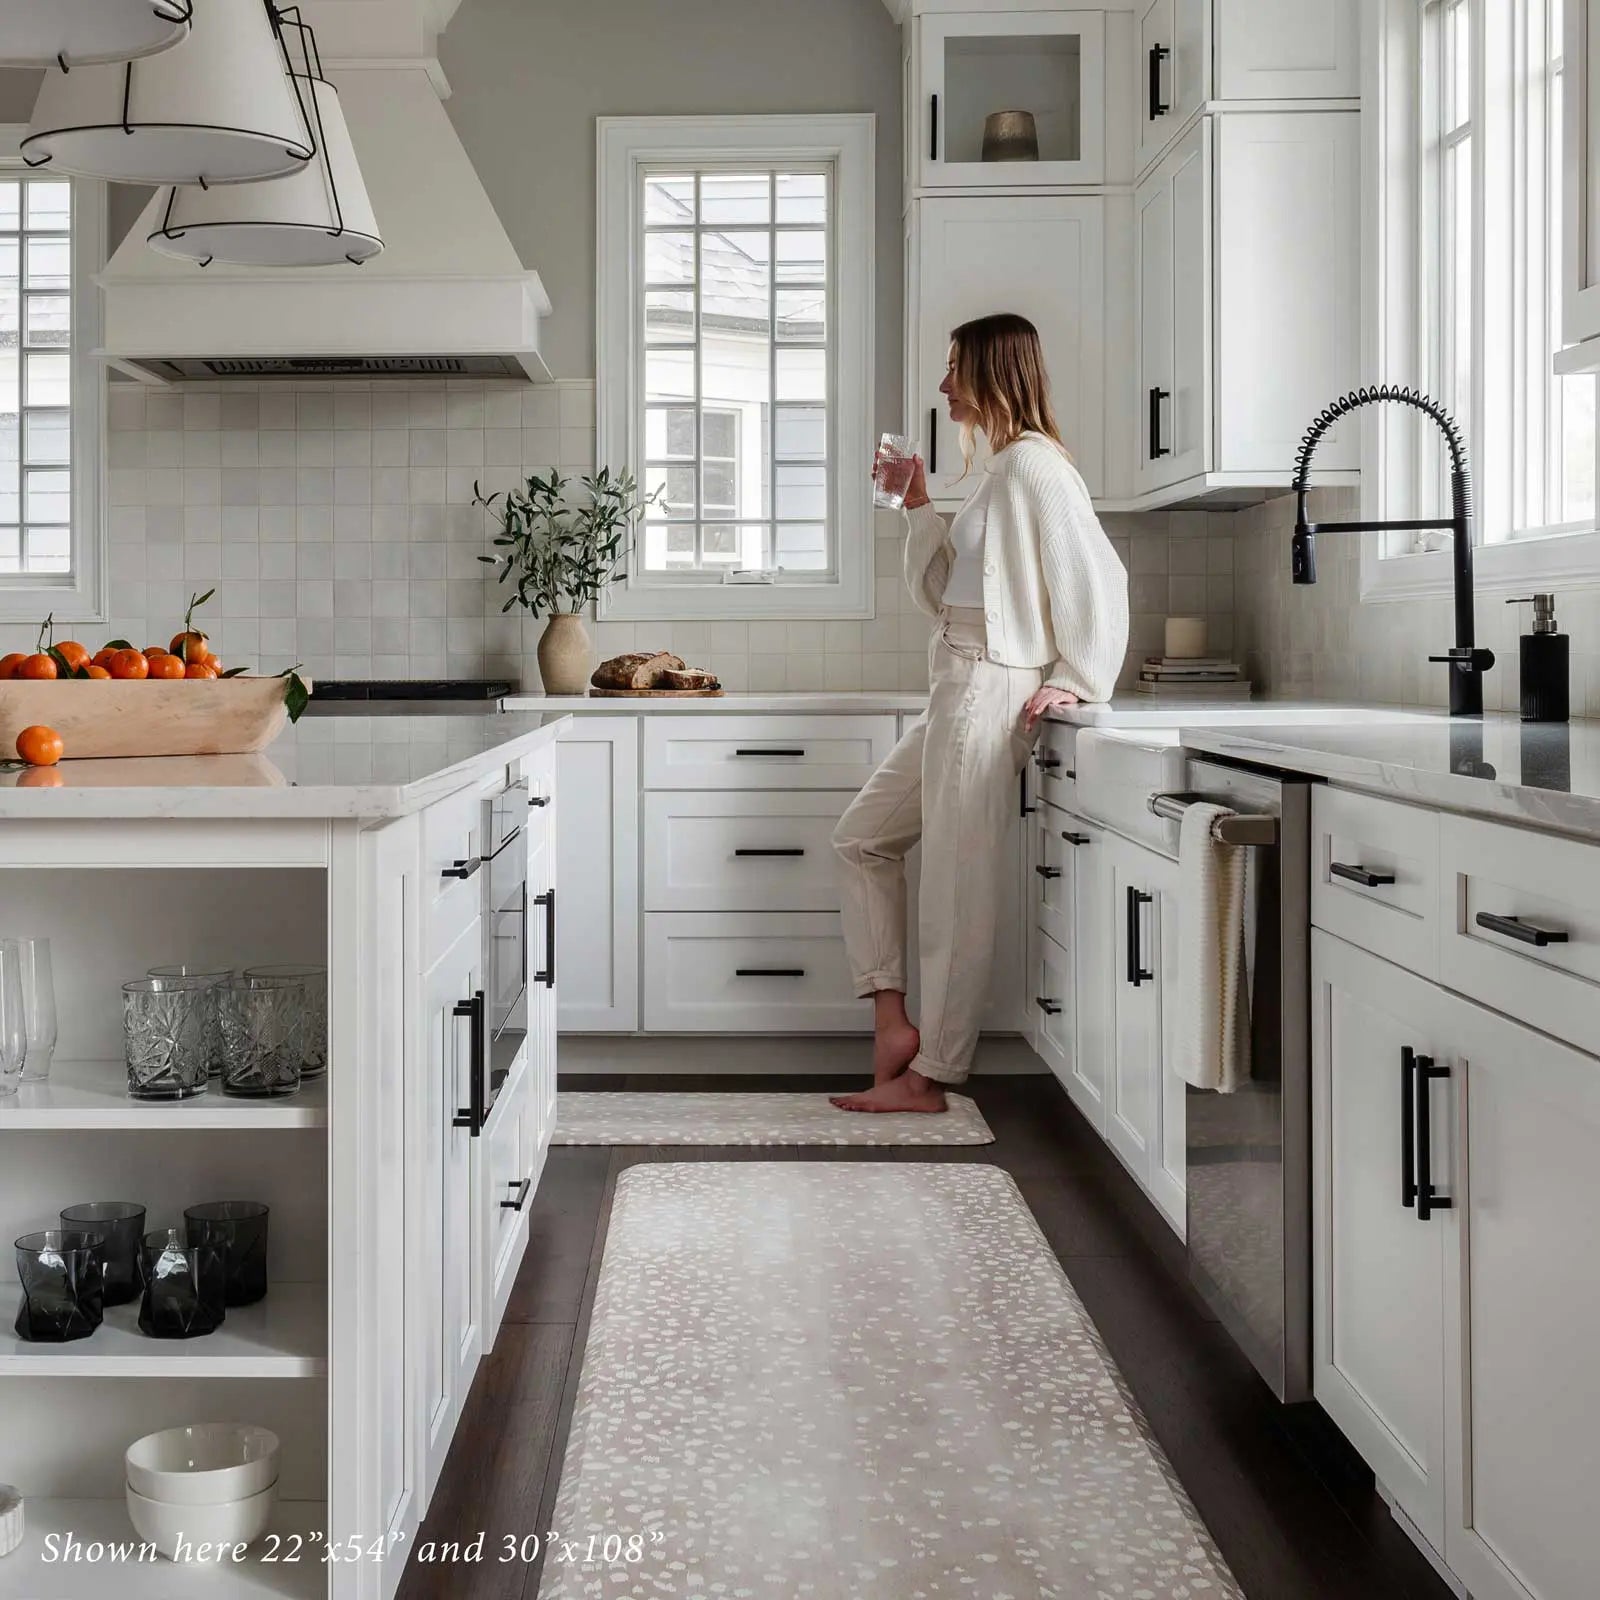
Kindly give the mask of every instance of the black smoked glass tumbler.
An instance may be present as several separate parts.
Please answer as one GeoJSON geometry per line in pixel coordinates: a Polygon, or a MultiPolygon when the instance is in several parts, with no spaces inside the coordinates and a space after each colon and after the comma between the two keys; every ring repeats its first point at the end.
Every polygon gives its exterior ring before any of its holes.
{"type": "Polygon", "coordinates": [[[226,1275],[225,1296],[227,1306],[242,1306],[261,1300],[267,1292],[267,1254],[269,1207],[254,1201],[219,1201],[189,1207],[184,1211],[189,1246],[210,1245],[223,1254],[226,1275]]]}
{"type": "Polygon", "coordinates": [[[146,1335],[158,1338],[190,1338],[210,1334],[225,1320],[227,1269],[223,1251],[212,1243],[186,1243],[179,1229],[173,1228],[146,1233],[142,1242],[142,1274],[144,1286],[138,1325],[146,1335]]]}
{"type": "Polygon", "coordinates": [[[100,1233],[77,1230],[48,1230],[24,1235],[15,1241],[16,1261],[24,1295],[13,1328],[22,1340],[41,1342],[64,1342],[90,1336],[103,1319],[103,1239],[100,1233]]]}
{"type": "Polygon", "coordinates": [[[96,1201],[67,1207],[60,1212],[61,1229],[101,1233],[104,1241],[104,1305],[111,1306],[126,1303],[136,1298],[140,1292],[139,1252],[145,1226],[146,1208],[133,1202],[117,1201],[96,1201]]]}

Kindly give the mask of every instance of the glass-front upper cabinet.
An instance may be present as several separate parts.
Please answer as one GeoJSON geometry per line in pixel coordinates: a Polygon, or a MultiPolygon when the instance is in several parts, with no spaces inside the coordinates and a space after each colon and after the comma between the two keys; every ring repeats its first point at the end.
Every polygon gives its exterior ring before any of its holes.
{"type": "Polygon", "coordinates": [[[1105,16],[1097,11],[996,11],[924,14],[920,18],[921,184],[932,188],[1036,188],[1104,182],[1105,131],[1105,16]]]}

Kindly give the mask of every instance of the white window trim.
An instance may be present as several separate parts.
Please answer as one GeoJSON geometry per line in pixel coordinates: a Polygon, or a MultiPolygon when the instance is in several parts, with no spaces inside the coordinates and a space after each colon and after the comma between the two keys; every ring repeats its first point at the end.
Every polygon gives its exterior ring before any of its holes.
{"type": "Polygon", "coordinates": [[[639,234],[637,168],[642,164],[746,159],[771,164],[829,161],[835,164],[834,307],[833,349],[850,360],[835,360],[835,390],[830,397],[837,449],[830,463],[830,516],[835,534],[836,572],[827,582],[765,585],[687,584],[680,579],[655,583],[632,574],[602,595],[597,614],[616,620],[869,618],[873,614],[874,542],[871,491],[875,271],[874,118],[872,114],[678,117],[601,117],[597,127],[597,463],[619,467],[638,459],[634,399],[641,368],[632,294],[639,234]]]}
{"type": "MultiPolygon", "coordinates": [[[[104,439],[107,396],[106,368],[98,353],[102,340],[102,291],[97,280],[105,263],[106,185],[98,180],[74,178],[72,332],[73,344],[71,427],[73,516],[72,520],[72,574],[19,579],[10,574],[0,578],[0,622],[39,621],[52,613],[59,623],[107,620],[107,571],[104,508],[107,503],[104,439]]],[[[26,130],[22,124],[0,124],[0,170],[23,167],[19,144],[26,130]]]]}
{"type": "MultiPolygon", "coordinates": [[[[1362,21],[1363,79],[1363,216],[1380,218],[1364,250],[1363,315],[1363,367],[1371,381],[1427,387],[1428,254],[1423,239],[1420,82],[1422,39],[1420,0],[1366,0],[1362,21]]],[[[1402,407],[1369,407],[1362,435],[1362,519],[1386,520],[1449,512],[1438,470],[1439,437],[1402,407]]],[[[1600,531],[1479,543],[1474,550],[1475,587],[1480,594],[1511,594],[1537,587],[1600,588],[1600,531]]],[[[1383,557],[1380,534],[1361,534],[1360,591],[1362,602],[1402,602],[1447,597],[1454,592],[1449,551],[1383,557]]],[[[1475,493],[1475,521],[1482,513],[1475,493]]]]}

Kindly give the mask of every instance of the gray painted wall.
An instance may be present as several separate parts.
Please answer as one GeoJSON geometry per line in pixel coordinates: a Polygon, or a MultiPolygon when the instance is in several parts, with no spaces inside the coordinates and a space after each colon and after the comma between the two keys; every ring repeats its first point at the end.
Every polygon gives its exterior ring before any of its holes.
{"type": "Polygon", "coordinates": [[[527,0],[465,0],[441,42],[440,58],[454,92],[446,107],[523,261],[540,273],[555,307],[543,344],[558,378],[591,377],[594,372],[595,228],[595,118],[600,115],[837,112],[877,113],[876,366],[879,422],[890,426],[901,412],[902,320],[900,149],[900,34],[880,0],[593,0],[534,4],[527,0]]]}

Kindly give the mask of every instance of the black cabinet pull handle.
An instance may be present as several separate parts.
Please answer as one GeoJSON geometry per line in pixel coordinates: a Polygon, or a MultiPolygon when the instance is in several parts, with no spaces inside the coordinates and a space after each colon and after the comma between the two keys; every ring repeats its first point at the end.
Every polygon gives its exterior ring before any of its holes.
{"type": "Polygon", "coordinates": [[[1400,1114],[1401,1136],[1401,1171],[1402,1205],[1408,1209],[1415,1206],[1417,1194],[1415,1162],[1416,1146],[1415,1123],[1415,1080],[1416,1057],[1412,1047],[1404,1046],[1401,1052],[1401,1099],[1400,1114]]]}
{"type": "Polygon", "coordinates": [[[1569,934],[1566,930],[1541,927],[1524,921],[1515,916],[1478,912],[1475,919],[1477,925],[1523,943],[1542,948],[1552,944],[1564,944],[1569,942],[1569,934]]]}
{"type": "Polygon", "coordinates": [[[487,1117],[485,1073],[486,1068],[485,991],[477,990],[470,999],[457,1002],[452,1009],[452,1016],[458,1018],[465,1016],[470,1019],[470,1045],[471,1055],[469,1107],[458,1109],[452,1119],[452,1126],[468,1128],[473,1139],[479,1137],[487,1117]]]}
{"type": "Polygon", "coordinates": [[[1369,888],[1392,885],[1397,881],[1394,873],[1376,872],[1358,864],[1348,864],[1336,861],[1330,863],[1329,870],[1331,876],[1355,883],[1369,888]]]}
{"type": "Polygon", "coordinates": [[[1047,1015],[1051,1016],[1060,1014],[1063,1008],[1058,1002],[1044,997],[1036,997],[1036,1005],[1047,1015]]]}
{"type": "Polygon", "coordinates": [[[1155,978],[1154,971],[1144,969],[1142,962],[1140,915],[1140,906],[1153,901],[1154,897],[1130,885],[1126,891],[1127,945],[1127,982],[1136,987],[1155,978]]]}
{"type": "Polygon", "coordinates": [[[1024,819],[1035,812],[1037,808],[1029,804],[1026,766],[1019,774],[1019,815],[1024,819]]]}
{"type": "Polygon", "coordinates": [[[1035,872],[1043,879],[1048,880],[1059,879],[1062,875],[1062,869],[1041,864],[1035,866],[1035,872]]]}
{"type": "Polygon", "coordinates": [[[767,748],[736,748],[734,752],[736,757],[768,757],[772,756],[793,757],[804,757],[806,753],[805,748],[785,748],[769,747],[767,748]]]}
{"type": "Polygon", "coordinates": [[[1161,406],[1164,401],[1171,398],[1170,392],[1157,386],[1149,390],[1148,401],[1149,412],[1148,419],[1149,445],[1148,449],[1149,459],[1154,460],[1171,454],[1171,450],[1161,442],[1161,406]]]}
{"type": "Polygon", "coordinates": [[[1034,763],[1039,770],[1044,771],[1054,770],[1062,766],[1061,758],[1035,752],[1033,759],[1034,763]]]}
{"type": "Polygon", "coordinates": [[[554,887],[533,897],[533,903],[543,907],[545,912],[546,952],[546,966],[533,975],[531,981],[542,984],[551,990],[555,987],[556,971],[556,903],[554,887]]]}
{"type": "Polygon", "coordinates": [[[1427,1222],[1433,1211],[1451,1209],[1453,1203],[1450,1198],[1437,1194],[1433,1187],[1431,1167],[1431,1129],[1429,1087],[1432,1080],[1450,1078],[1450,1068],[1436,1065],[1432,1057],[1418,1055],[1415,1059],[1416,1111],[1416,1209],[1418,1220],[1427,1222]]]}
{"type": "Polygon", "coordinates": [[[802,857],[807,853],[803,847],[737,847],[734,853],[736,857],[784,857],[793,858],[802,857]]]}
{"type": "Polygon", "coordinates": [[[735,977],[760,977],[803,978],[806,974],[806,968],[751,968],[741,967],[735,969],[735,977]]]}
{"type": "Polygon", "coordinates": [[[929,474],[938,474],[938,407],[930,407],[929,438],[929,452],[927,470],[929,474]]]}
{"type": "Polygon", "coordinates": [[[531,795],[529,799],[529,804],[530,808],[542,808],[546,806],[550,803],[550,796],[539,796],[531,795]]]}
{"type": "Polygon", "coordinates": [[[442,870],[441,877],[465,880],[473,876],[483,866],[483,858],[479,856],[456,860],[452,866],[442,870]]]}
{"type": "Polygon", "coordinates": [[[1148,120],[1153,120],[1168,113],[1172,107],[1161,98],[1161,63],[1172,55],[1169,48],[1159,44],[1151,45],[1148,55],[1148,95],[1147,100],[1148,120]]]}
{"type": "Polygon", "coordinates": [[[1067,831],[1063,831],[1061,836],[1064,841],[1076,847],[1084,846],[1093,842],[1092,836],[1086,834],[1067,831]]]}
{"type": "Polygon", "coordinates": [[[939,98],[937,93],[932,93],[931,98],[930,139],[930,160],[939,161],[939,98]]]}
{"type": "Polygon", "coordinates": [[[500,1208],[521,1212],[526,1202],[532,1186],[532,1178],[528,1177],[518,1182],[514,1180],[510,1181],[510,1186],[516,1189],[516,1197],[512,1199],[503,1199],[499,1202],[500,1208]]]}

